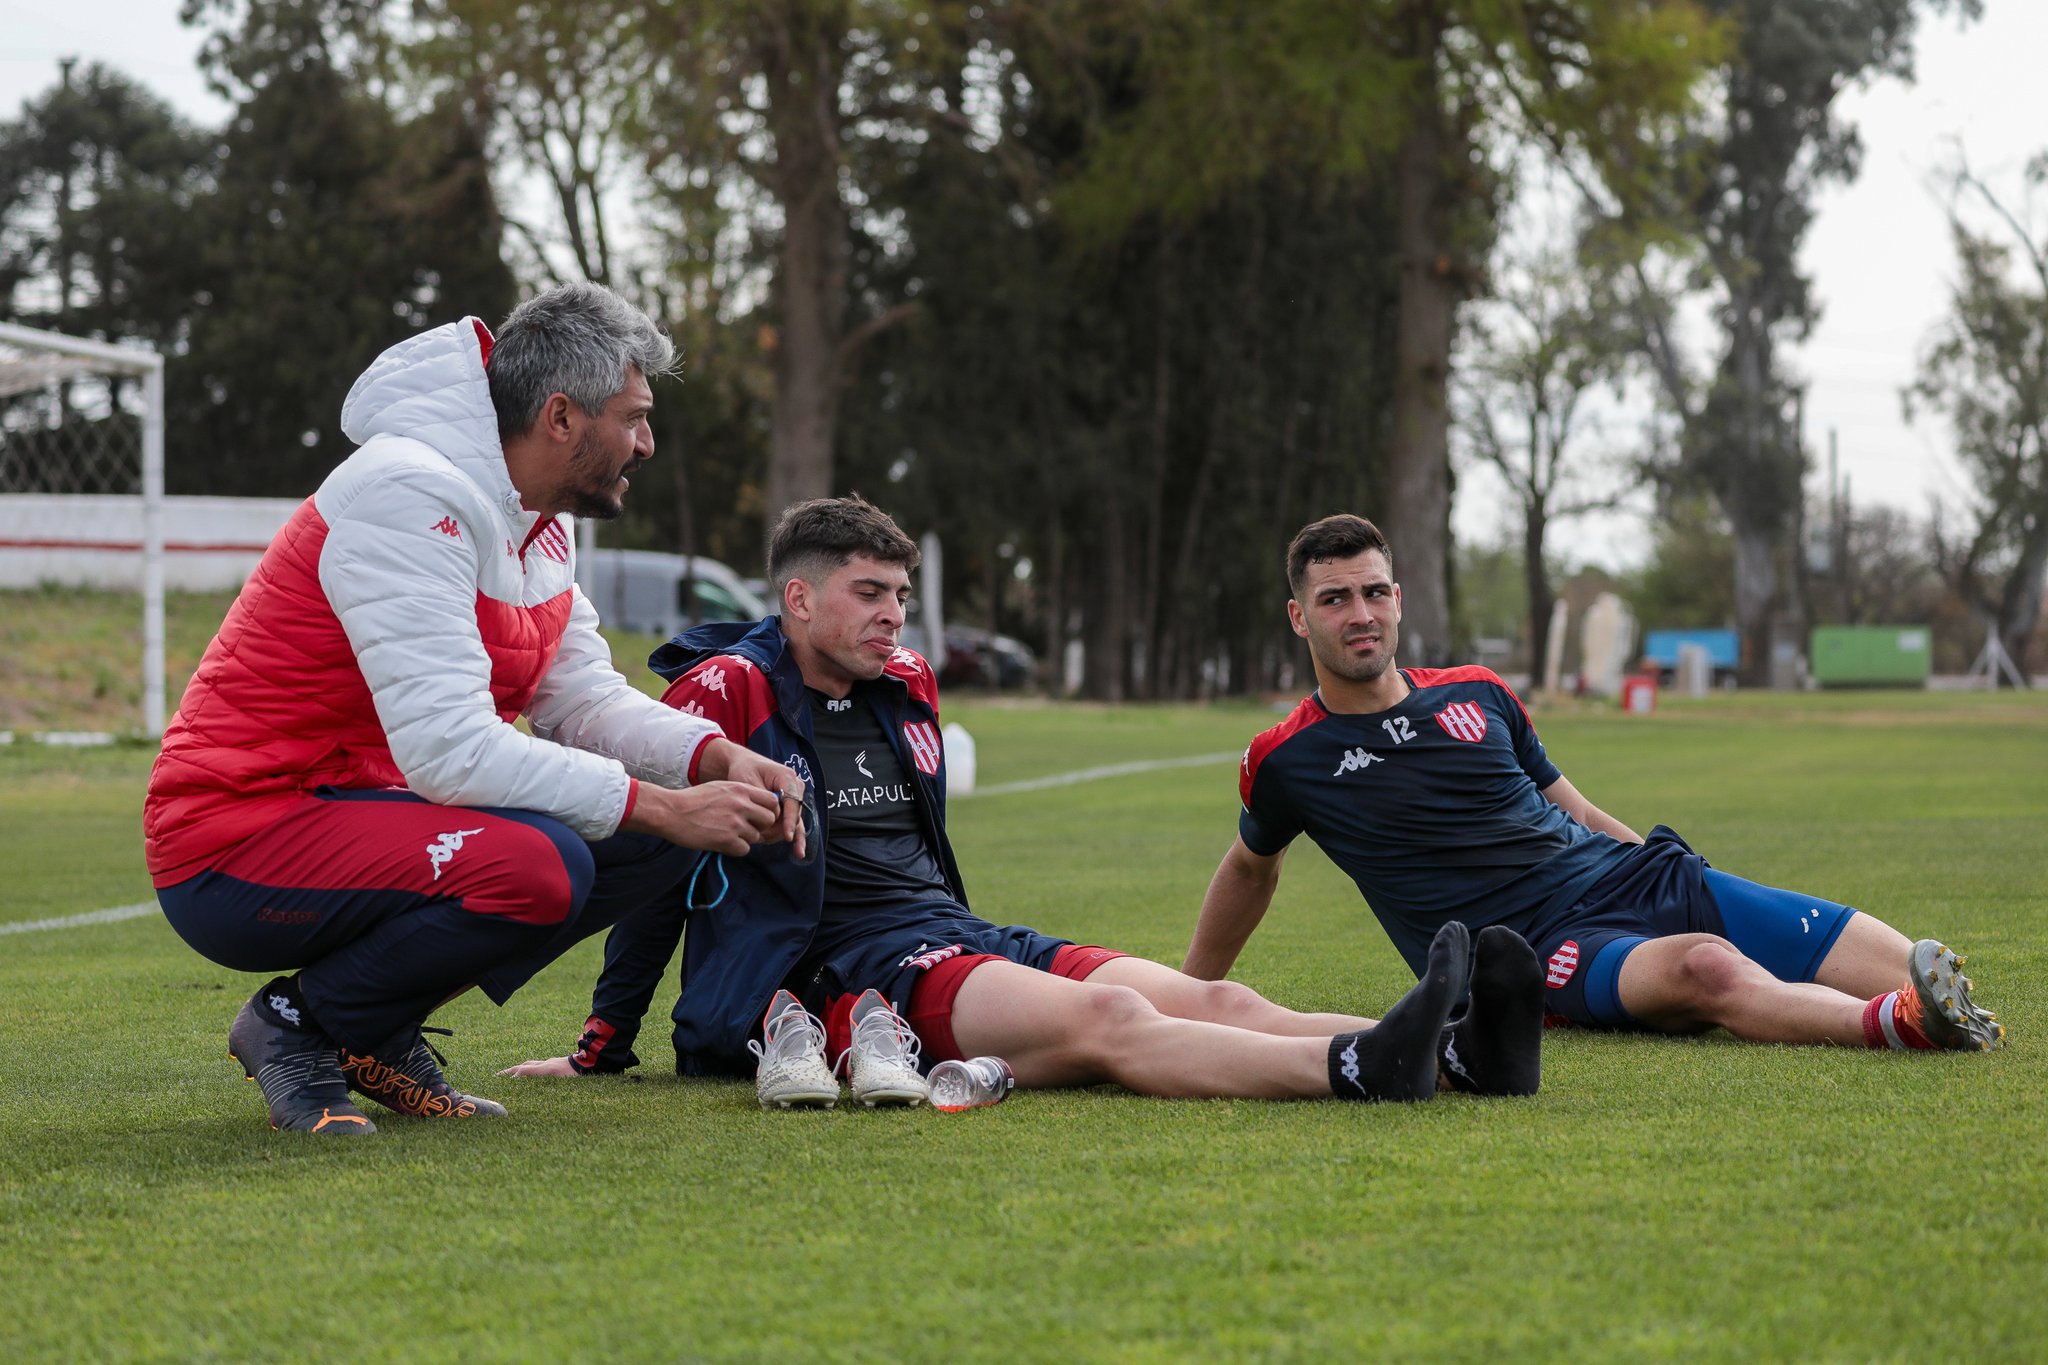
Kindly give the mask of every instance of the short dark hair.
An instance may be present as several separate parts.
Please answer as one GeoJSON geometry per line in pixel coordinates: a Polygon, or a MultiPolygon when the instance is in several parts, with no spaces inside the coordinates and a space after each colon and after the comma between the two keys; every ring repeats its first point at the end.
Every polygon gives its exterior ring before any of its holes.
{"type": "Polygon", "coordinates": [[[595,415],[626,386],[629,371],[637,369],[650,383],[674,368],[674,345],[647,315],[604,286],[583,281],[551,289],[517,306],[502,324],[494,340],[486,370],[501,440],[512,440],[530,431],[550,394],[562,392],[586,414],[595,415]]]}
{"type": "Polygon", "coordinates": [[[917,567],[921,558],[919,547],[888,515],[856,493],[846,497],[812,499],[792,505],[780,517],[771,536],[768,554],[768,577],[778,599],[789,581],[799,578],[816,582],[860,555],[910,571],[917,567]]]}
{"type": "Polygon", "coordinates": [[[1377,551],[1386,558],[1390,575],[1393,567],[1392,549],[1381,531],[1370,521],[1352,514],[1337,514],[1319,520],[1304,527],[1294,536],[1287,549],[1286,570],[1290,595],[1298,600],[1308,566],[1313,562],[1350,558],[1368,551],[1377,551]]]}

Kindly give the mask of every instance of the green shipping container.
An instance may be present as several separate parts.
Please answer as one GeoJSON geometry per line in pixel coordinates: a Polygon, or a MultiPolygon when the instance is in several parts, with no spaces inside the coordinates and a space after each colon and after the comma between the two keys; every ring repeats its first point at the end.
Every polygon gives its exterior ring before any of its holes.
{"type": "Polygon", "coordinates": [[[1822,686],[1925,686],[1931,671],[1931,632],[1926,626],[1816,627],[1811,634],[1811,674],[1822,686]]]}

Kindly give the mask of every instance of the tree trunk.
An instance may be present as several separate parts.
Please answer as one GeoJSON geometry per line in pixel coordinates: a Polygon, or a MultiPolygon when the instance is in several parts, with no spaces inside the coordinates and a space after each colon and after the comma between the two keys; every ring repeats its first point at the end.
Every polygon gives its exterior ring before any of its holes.
{"type": "MultiPolygon", "coordinates": [[[[1395,552],[1396,577],[1402,587],[1404,661],[1424,665],[1448,662],[1451,643],[1447,572],[1449,543],[1448,424],[1447,390],[1456,292],[1450,217],[1443,188],[1450,137],[1433,76],[1417,98],[1410,131],[1398,153],[1400,271],[1393,415],[1389,453],[1389,484],[1383,527],[1395,552]]],[[[1426,53],[1434,50],[1437,20],[1424,19],[1417,26],[1428,30],[1426,53]]]]}
{"type": "Polygon", "coordinates": [[[771,408],[769,466],[763,507],[768,528],[791,503],[832,493],[834,451],[841,392],[841,360],[849,254],[847,215],[838,190],[841,150],[837,105],[840,80],[839,32],[798,4],[779,9],[765,44],[763,67],[769,98],[769,120],[776,151],[773,189],[785,217],[775,290],[779,322],[774,355],[775,392],[771,408]]]}
{"type": "Polygon", "coordinates": [[[1524,505],[1524,538],[1525,578],[1531,653],[1531,691],[1542,684],[1555,597],[1549,585],[1544,557],[1544,544],[1547,532],[1547,508],[1542,499],[1532,496],[1524,505]]]}
{"type": "Polygon", "coordinates": [[[1740,682],[1745,686],[1768,686],[1771,673],[1772,611],[1777,595],[1776,551],[1779,539],[1773,527],[1747,524],[1737,520],[1733,529],[1736,616],[1741,641],[1740,682]]]}
{"type": "Polygon", "coordinates": [[[2048,567],[2048,516],[2037,516],[2029,528],[2002,596],[1997,626],[2002,644],[2021,676],[2031,684],[2032,678],[2027,665],[2027,656],[2039,622],[2044,591],[2044,567],[2048,567]]]}

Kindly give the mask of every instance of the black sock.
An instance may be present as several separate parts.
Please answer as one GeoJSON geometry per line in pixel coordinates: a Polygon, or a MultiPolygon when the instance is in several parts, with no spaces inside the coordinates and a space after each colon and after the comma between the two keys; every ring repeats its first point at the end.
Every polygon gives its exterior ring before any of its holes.
{"type": "Polygon", "coordinates": [[[1423,977],[1370,1029],[1332,1038],[1328,1058],[1333,1095],[1339,1098],[1357,1100],[1417,1101],[1430,1098],[1438,1088],[1437,1053],[1449,1012],[1462,996],[1471,967],[1469,933],[1461,923],[1449,922],[1436,933],[1423,977]]]}
{"type": "Polygon", "coordinates": [[[1440,1067],[1453,1088],[1465,1093],[1490,1096],[1535,1094],[1539,1088],[1543,1023],[1543,974],[1533,949],[1514,931],[1498,924],[1481,930],[1475,943],[1470,1007],[1443,1029],[1439,1051],[1440,1067]]]}
{"type": "Polygon", "coordinates": [[[308,1032],[320,1032],[318,1024],[313,1021],[300,986],[298,975],[277,977],[255,994],[254,1002],[257,1013],[274,1026],[308,1032]]]}

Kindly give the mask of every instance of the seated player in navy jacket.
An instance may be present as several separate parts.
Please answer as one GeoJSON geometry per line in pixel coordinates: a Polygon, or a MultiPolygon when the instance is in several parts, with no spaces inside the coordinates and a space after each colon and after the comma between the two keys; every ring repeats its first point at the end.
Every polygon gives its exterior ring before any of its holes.
{"type": "MultiPolygon", "coordinates": [[[[788,766],[804,781],[821,827],[816,860],[780,846],[725,860],[699,877],[687,919],[683,992],[674,1012],[678,1069],[688,1074],[755,1075],[762,1105],[834,1104],[836,1059],[846,1056],[855,1098],[871,1103],[919,1103],[922,1069],[935,1061],[991,1054],[1006,1059],[1021,1087],[1114,1083],[1155,1096],[1426,1100],[1443,1085],[1493,1094],[1529,1094],[1538,1086],[1542,1027],[1540,970],[1528,946],[1503,929],[1481,939],[1476,956],[1461,925],[1431,935],[1415,958],[1420,982],[1381,1019],[1291,1012],[1237,983],[1197,981],[1158,963],[976,916],[945,833],[945,749],[931,667],[897,642],[918,548],[884,513],[856,497],[808,501],[785,513],[771,541],[768,570],[783,612],[752,626],[703,626],[656,652],[654,667],[672,682],[664,701],[717,723],[729,738],[788,766]]],[[[625,920],[615,931],[576,1054],[519,1065],[516,1075],[561,1075],[620,1070],[638,1061],[630,1047],[686,922],[680,901],[625,920]]]]}
{"type": "Polygon", "coordinates": [[[1355,883],[1411,968],[1442,924],[1506,925],[1524,936],[1545,964],[1548,1011],[1573,1024],[1678,1033],[1720,1026],[1747,1040],[1882,1048],[1988,1050],[2002,1042],[2002,1026],[1972,1003],[1958,957],[1932,938],[1913,943],[1870,914],[1818,898],[1766,887],[1715,870],[1663,825],[1645,840],[1588,801],[1548,759],[1521,701],[1486,668],[1396,669],[1401,598],[1387,541],[1370,521],[1342,514],[1307,525],[1288,546],[1289,620],[1309,645],[1318,687],[1284,722],[1254,738],[1242,763],[1240,832],[1210,883],[1183,970],[1198,979],[1222,979],[1269,908],[1289,842],[1305,832],[1355,883]]]}

